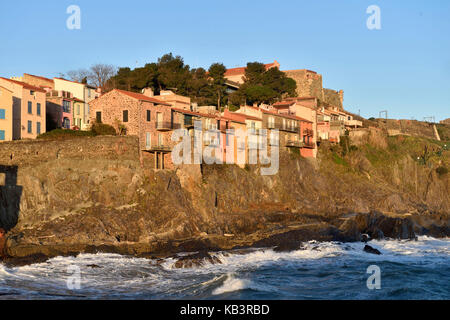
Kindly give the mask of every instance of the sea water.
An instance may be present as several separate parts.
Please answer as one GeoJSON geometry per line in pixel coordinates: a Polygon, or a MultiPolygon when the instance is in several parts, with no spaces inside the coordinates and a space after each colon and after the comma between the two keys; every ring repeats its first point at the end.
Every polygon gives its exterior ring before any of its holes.
{"type": "Polygon", "coordinates": [[[212,253],[221,260],[222,264],[206,263],[202,266],[188,269],[178,269],[174,267],[176,259],[167,259],[160,261],[126,257],[114,254],[81,254],[76,257],[56,257],[44,263],[9,268],[0,264],[0,299],[257,299],[450,299],[450,239],[436,239],[428,237],[420,237],[415,241],[382,240],[369,242],[371,246],[381,251],[383,255],[375,255],[364,252],[364,243],[309,242],[304,244],[301,250],[277,254],[272,248],[234,252],[212,253]],[[369,266],[378,266],[380,289],[367,286],[368,279],[372,274],[368,272],[369,266]]]}

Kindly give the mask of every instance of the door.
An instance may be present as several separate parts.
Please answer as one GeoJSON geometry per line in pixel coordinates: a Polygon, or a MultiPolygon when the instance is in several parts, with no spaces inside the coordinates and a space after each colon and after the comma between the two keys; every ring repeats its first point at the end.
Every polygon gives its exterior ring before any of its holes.
{"type": "Polygon", "coordinates": [[[156,119],[158,124],[161,125],[162,125],[163,121],[163,114],[161,113],[157,113],[157,119],[156,119]]]}
{"type": "Polygon", "coordinates": [[[151,134],[152,133],[148,132],[146,134],[146,149],[151,149],[151,134]]]}

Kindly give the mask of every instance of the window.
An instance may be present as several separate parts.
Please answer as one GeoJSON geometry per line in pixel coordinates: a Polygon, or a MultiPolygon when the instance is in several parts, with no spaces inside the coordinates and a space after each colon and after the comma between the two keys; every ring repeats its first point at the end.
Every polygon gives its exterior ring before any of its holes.
{"type": "Polygon", "coordinates": [[[31,114],[32,114],[32,103],[30,100],[28,103],[28,113],[31,114]]]}
{"type": "Polygon", "coordinates": [[[101,123],[102,121],[102,116],[101,112],[96,112],[96,121],[97,123],[101,123]]]}
{"type": "Polygon", "coordinates": [[[149,110],[147,110],[147,122],[150,122],[151,120],[151,111],[149,110]]]}
{"type": "Polygon", "coordinates": [[[40,117],[41,113],[41,104],[39,103],[37,103],[37,115],[39,115],[40,117]]]}
{"type": "Polygon", "coordinates": [[[30,91],[30,95],[32,95],[32,97],[35,93],[35,91],[31,90],[30,91]]]}
{"type": "Polygon", "coordinates": [[[28,121],[28,133],[30,133],[31,135],[32,131],[32,121],[28,121]]]}
{"type": "Polygon", "coordinates": [[[5,139],[5,131],[4,130],[0,130],[0,141],[4,141],[5,139]]]}
{"type": "Polygon", "coordinates": [[[70,113],[71,111],[71,102],[66,100],[64,100],[63,103],[63,112],[66,113],[70,113]]]}
{"type": "Polygon", "coordinates": [[[5,119],[6,117],[6,110],[4,109],[0,109],[0,119],[5,119]]]}
{"type": "Polygon", "coordinates": [[[80,106],[81,105],[77,104],[76,109],[77,115],[80,115],[80,106]]]}
{"type": "Polygon", "coordinates": [[[41,134],[41,123],[39,122],[37,122],[37,133],[38,135],[41,134]]]}
{"type": "Polygon", "coordinates": [[[124,123],[128,122],[128,110],[124,110],[123,113],[123,121],[124,123]]]}

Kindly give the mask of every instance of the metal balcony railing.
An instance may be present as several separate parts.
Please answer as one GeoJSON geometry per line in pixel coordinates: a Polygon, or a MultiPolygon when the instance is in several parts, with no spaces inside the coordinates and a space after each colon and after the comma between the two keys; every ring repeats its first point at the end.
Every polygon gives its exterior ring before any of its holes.
{"type": "Polygon", "coordinates": [[[276,129],[280,131],[284,131],[289,132],[296,133],[299,131],[299,127],[297,126],[292,126],[285,124],[286,125],[275,123],[266,123],[267,130],[268,129],[276,129]]]}
{"type": "Polygon", "coordinates": [[[155,145],[151,146],[146,146],[146,150],[150,151],[165,152],[171,152],[172,150],[172,148],[170,146],[166,145],[155,145]]]}
{"type": "Polygon", "coordinates": [[[161,122],[156,122],[156,129],[160,131],[168,131],[180,128],[181,127],[179,123],[173,123],[169,121],[159,121],[161,122]]]}
{"type": "Polygon", "coordinates": [[[291,140],[287,140],[286,143],[286,147],[291,147],[300,148],[304,146],[303,142],[299,141],[291,140]]]}
{"type": "Polygon", "coordinates": [[[192,118],[184,118],[184,119],[183,123],[185,128],[195,127],[194,126],[194,119],[192,118]]]}
{"type": "Polygon", "coordinates": [[[315,148],[316,145],[315,142],[304,142],[302,147],[307,148],[315,148]]]}

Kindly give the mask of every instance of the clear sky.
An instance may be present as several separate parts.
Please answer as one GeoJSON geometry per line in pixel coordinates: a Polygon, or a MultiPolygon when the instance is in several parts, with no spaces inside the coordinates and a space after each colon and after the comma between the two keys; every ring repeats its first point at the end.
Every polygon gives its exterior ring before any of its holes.
{"type": "Polygon", "coordinates": [[[379,111],[388,109],[390,118],[421,119],[427,116],[434,116],[439,120],[450,117],[450,0],[411,1],[393,0],[386,1],[378,0],[277,0],[230,0],[226,1],[206,0],[137,1],[93,0],[0,1],[0,76],[9,77],[28,73],[51,77],[73,69],[86,68],[96,63],[106,63],[134,68],[152,62],[165,53],[180,54],[191,67],[207,67],[214,62],[222,62],[228,67],[244,66],[247,62],[256,61],[268,63],[278,60],[282,70],[307,68],[316,71],[324,76],[324,87],[345,91],[345,107],[366,117],[378,116],[379,111]],[[74,4],[81,8],[81,30],[70,30],[66,27],[67,7],[74,4]],[[381,8],[381,30],[369,30],[365,23],[370,15],[365,11],[372,4],[381,8]]]}

